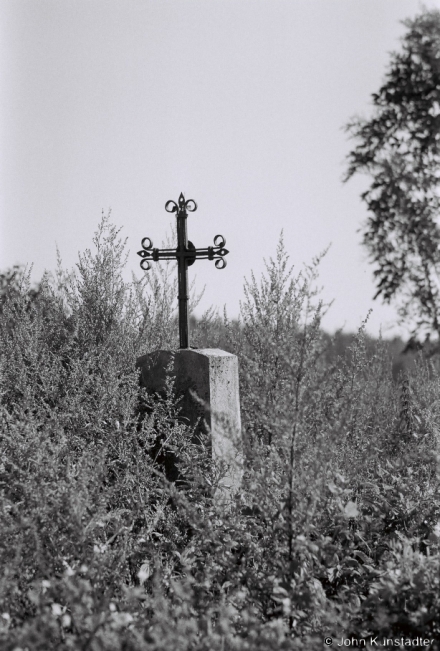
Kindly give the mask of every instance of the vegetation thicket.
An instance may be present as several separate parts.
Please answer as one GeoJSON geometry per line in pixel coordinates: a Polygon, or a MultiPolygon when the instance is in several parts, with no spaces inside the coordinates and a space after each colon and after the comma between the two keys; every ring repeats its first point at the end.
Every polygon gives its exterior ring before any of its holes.
{"type": "Polygon", "coordinates": [[[193,442],[191,430],[180,420],[171,377],[165,397],[150,398],[140,386],[135,357],[160,347],[176,348],[173,269],[157,266],[141,281],[123,281],[124,243],[108,218],[103,218],[94,241],[95,249],[80,256],[76,273],[65,273],[60,262],[56,275],[43,278],[38,291],[31,293],[28,276],[3,274],[0,319],[0,565],[0,647],[6,651],[90,650],[177,651],[273,651],[323,648],[324,637],[366,639],[370,636],[435,639],[429,649],[440,650],[440,587],[439,564],[440,521],[439,450],[440,376],[434,360],[420,356],[407,372],[394,379],[386,342],[367,343],[363,325],[345,355],[331,353],[332,340],[319,327],[323,308],[314,289],[320,259],[295,276],[281,239],[275,259],[268,261],[264,276],[247,281],[239,323],[208,313],[195,326],[196,345],[223,347],[239,356],[245,463],[243,487],[227,504],[216,504],[212,497],[221,470],[210,462],[208,441],[193,442]],[[158,460],[157,441],[178,457],[182,486],[169,483],[158,460]]]}

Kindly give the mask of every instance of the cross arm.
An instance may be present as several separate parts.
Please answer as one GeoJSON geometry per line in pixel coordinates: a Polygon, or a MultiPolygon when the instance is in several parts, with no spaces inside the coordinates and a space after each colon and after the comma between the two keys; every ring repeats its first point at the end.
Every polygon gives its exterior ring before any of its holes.
{"type": "Polygon", "coordinates": [[[203,248],[195,249],[196,259],[204,259],[215,260],[215,264],[216,268],[221,269],[225,268],[226,264],[226,260],[223,259],[229,252],[225,247],[226,242],[225,238],[221,235],[216,235],[214,238],[214,246],[203,248]]]}
{"type": "Polygon", "coordinates": [[[141,267],[145,272],[151,268],[150,261],[169,260],[175,260],[181,258],[187,259],[188,266],[193,264],[196,259],[204,259],[215,260],[215,264],[216,268],[221,269],[225,268],[227,262],[223,258],[230,252],[225,248],[226,240],[221,234],[214,237],[214,246],[196,249],[192,243],[188,241],[188,247],[183,250],[175,249],[162,249],[154,248],[152,240],[148,237],[143,238],[142,243],[142,250],[137,253],[143,259],[140,264],[141,267]]]}

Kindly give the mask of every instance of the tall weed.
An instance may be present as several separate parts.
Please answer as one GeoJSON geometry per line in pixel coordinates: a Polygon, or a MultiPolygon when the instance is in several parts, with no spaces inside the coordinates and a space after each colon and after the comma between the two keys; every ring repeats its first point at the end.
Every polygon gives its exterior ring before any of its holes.
{"type": "Polygon", "coordinates": [[[315,290],[319,260],[295,276],[282,242],[262,277],[246,281],[240,321],[232,322],[210,310],[194,327],[197,346],[222,346],[239,356],[245,466],[243,485],[227,506],[212,500],[216,475],[207,440],[195,443],[193,433],[181,419],[171,377],[165,396],[148,396],[140,386],[135,357],[157,348],[175,348],[175,282],[168,267],[156,267],[141,281],[124,282],[125,243],[107,216],[103,217],[94,240],[94,249],[81,254],[76,272],[65,272],[60,261],[54,277],[46,276],[33,294],[26,276],[2,295],[0,315],[0,563],[4,572],[0,584],[0,642],[5,651],[23,649],[244,650],[322,649],[324,637],[435,637],[430,649],[440,649],[439,553],[440,527],[439,372],[434,361],[421,357],[396,381],[385,341],[378,341],[373,349],[363,324],[344,356],[329,353],[329,337],[320,329],[323,307],[315,290]],[[168,454],[178,461],[180,482],[168,482],[162,461],[168,454]]]}

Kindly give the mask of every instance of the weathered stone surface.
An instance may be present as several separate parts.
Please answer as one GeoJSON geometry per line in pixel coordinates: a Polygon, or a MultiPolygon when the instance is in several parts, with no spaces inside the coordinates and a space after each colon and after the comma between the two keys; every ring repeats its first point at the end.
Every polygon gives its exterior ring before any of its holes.
{"type": "Polygon", "coordinates": [[[143,385],[150,391],[160,393],[164,392],[168,368],[175,379],[175,390],[177,395],[182,396],[181,407],[181,416],[186,418],[192,427],[200,420],[197,433],[204,435],[211,430],[212,450],[213,460],[223,463],[226,470],[225,475],[220,484],[222,492],[236,489],[241,484],[242,470],[241,427],[239,395],[238,361],[236,356],[219,349],[183,349],[176,351],[157,351],[139,358],[136,365],[141,368],[143,385]]]}

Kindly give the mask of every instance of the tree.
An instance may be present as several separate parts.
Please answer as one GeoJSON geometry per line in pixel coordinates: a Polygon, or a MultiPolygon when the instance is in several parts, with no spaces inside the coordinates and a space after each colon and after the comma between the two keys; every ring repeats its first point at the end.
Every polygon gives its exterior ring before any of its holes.
{"type": "Polygon", "coordinates": [[[372,97],[374,110],[370,120],[357,117],[345,127],[357,143],[349,155],[346,181],[358,172],[366,172],[372,179],[371,186],[361,195],[371,213],[363,227],[363,242],[375,267],[374,272],[377,288],[375,298],[380,297],[387,303],[393,302],[397,305],[401,323],[410,327],[413,334],[435,335],[440,338],[440,229],[439,225],[440,205],[440,10],[423,11],[415,19],[403,21],[408,30],[403,37],[401,52],[392,53],[384,84],[372,97]]]}

